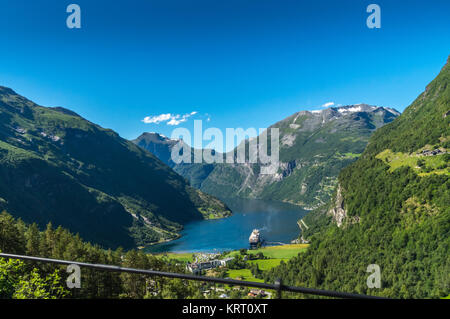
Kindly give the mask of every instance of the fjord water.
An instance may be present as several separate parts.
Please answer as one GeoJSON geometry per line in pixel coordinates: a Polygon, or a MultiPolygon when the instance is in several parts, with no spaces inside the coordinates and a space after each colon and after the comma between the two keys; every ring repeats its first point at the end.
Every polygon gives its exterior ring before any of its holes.
{"type": "Polygon", "coordinates": [[[221,199],[233,210],[233,215],[227,218],[214,220],[198,221],[187,224],[182,232],[182,237],[173,241],[147,247],[144,251],[153,253],[166,252],[218,252],[228,250],[234,250],[249,247],[248,239],[253,229],[259,229],[266,242],[273,243],[288,243],[299,236],[299,228],[296,222],[308,212],[300,207],[286,203],[262,200],[242,199],[221,199]]]}

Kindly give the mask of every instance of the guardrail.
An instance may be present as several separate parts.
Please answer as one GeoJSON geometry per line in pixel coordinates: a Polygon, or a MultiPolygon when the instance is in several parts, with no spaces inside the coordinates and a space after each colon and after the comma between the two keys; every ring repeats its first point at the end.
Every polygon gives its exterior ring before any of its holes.
{"type": "Polygon", "coordinates": [[[77,265],[80,267],[116,272],[122,272],[147,275],[198,281],[225,284],[236,286],[241,286],[275,290],[277,293],[277,298],[281,298],[283,291],[307,294],[338,298],[355,299],[385,299],[375,296],[365,295],[317,289],[284,285],[279,279],[273,284],[219,278],[186,274],[148,270],[122,267],[113,265],[95,264],[73,261],[62,260],[11,254],[0,253],[0,257],[14,259],[65,265],[77,265]]]}

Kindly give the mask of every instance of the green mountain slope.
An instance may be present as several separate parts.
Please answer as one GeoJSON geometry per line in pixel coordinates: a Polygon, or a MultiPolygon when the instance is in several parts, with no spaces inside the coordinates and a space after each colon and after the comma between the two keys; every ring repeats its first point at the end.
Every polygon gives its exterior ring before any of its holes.
{"type": "MultiPolygon", "coordinates": [[[[154,132],[145,132],[133,141],[132,142],[153,154],[179,174],[184,177],[189,181],[190,185],[198,189],[201,188],[203,181],[208,178],[208,175],[214,170],[215,166],[214,164],[200,163],[183,163],[177,164],[172,161],[171,156],[172,148],[179,143],[184,143],[182,140],[169,138],[161,134],[154,132]]],[[[194,157],[194,149],[189,147],[188,145],[182,145],[190,151],[192,160],[194,157]]]]}
{"type": "Polygon", "coordinates": [[[39,106],[5,87],[0,87],[0,210],[6,210],[15,216],[42,226],[51,221],[55,225],[61,225],[81,235],[87,240],[109,247],[123,246],[127,248],[177,237],[183,223],[196,219],[227,216],[230,212],[227,207],[218,200],[187,185],[184,179],[151,154],[122,138],[111,130],[102,128],[63,108],[48,108],[39,106]]]}
{"type": "Polygon", "coordinates": [[[271,280],[279,276],[283,277],[286,283],[392,297],[411,298],[445,297],[450,293],[450,159],[449,149],[450,129],[450,64],[448,61],[437,77],[429,84],[424,92],[392,123],[381,128],[374,134],[362,156],[353,164],[343,170],[340,175],[336,194],[328,209],[310,213],[305,222],[316,230],[315,235],[309,230],[302,234],[312,241],[307,253],[272,271],[266,279],[271,280]],[[378,264],[381,269],[381,289],[369,289],[366,284],[367,276],[366,269],[369,264],[378,264]]]}
{"type": "Polygon", "coordinates": [[[271,126],[270,128],[279,128],[280,136],[280,168],[276,175],[260,175],[260,164],[181,164],[177,165],[170,160],[170,148],[178,142],[165,138],[155,133],[145,133],[133,142],[152,152],[190,181],[192,185],[207,193],[223,198],[235,197],[256,198],[291,202],[300,205],[314,207],[328,201],[336,184],[337,176],[342,168],[355,161],[365,148],[371,134],[378,128],[390,122],[400,114],[392,109],[361,104],[326,109],[319,111],[301,111],[271,126]]]}

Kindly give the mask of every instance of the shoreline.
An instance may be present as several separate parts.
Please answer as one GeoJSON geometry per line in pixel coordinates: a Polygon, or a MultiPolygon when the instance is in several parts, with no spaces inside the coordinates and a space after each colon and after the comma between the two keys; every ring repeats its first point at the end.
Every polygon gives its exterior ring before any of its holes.
{"type": "Polygon", "coordinates": [[[167,243],[173,241],[174,241],[181,238],[183,236],[181,235],[176,236],[178,237],[171,239],[167,239],[162,241],[146,244],[148,245],[142,246],[138,246],[137,248],[138,250],[142,250],[149,247],[161,244],[167,243]]]}
{"type": "MultiPolygon", "coordinates": [[[[166,239],[162,241],[150,243],[144,246],[138,246],[137,248],[138,250],[142,250],[149,247],[157,245],[166,243],[177,240],[183,237],[183,235],[181,234],[177,234],[177,236],[173,238],[169,239],[166,239]]],[[[219,220],[228,218],[232,216],[233,214],[233,212],[230,208],[230,211],[231,213],[225,216],[218,217],[212,218],[204,218],[200,221],[202,221],[219,220]]],[[[185,225],[182,225],[182,228],[179,230],[182,231],[183,230],[185,225]]]]}
{"type": "MultiPolygon", "coordinates": [[[[241,240],[236,243],[232,238],[211,244],[210,248],[206,241],[197,245],[194,241],[191,245],[187,239],[179,244],[169,244],[185,237],[190,234],[183,233],[183,229],[186,229],[187,225],[183,225],[183,227],[178,235],[159,241],[136,247],[140,250],[144,250],[147,253],[154,254],[178,252],[178,249],[180,253],[191,252],[220,252],[244,248],[249,250],[249,244],[241,240]],[[231,247],[226,248],[228,242],[231,247]]],[[[242,201],[253,201],[272,202],[275,207],[279,207],[281,215],[283,210],[290,211],[288,210],[298,211],[300,215],[294,220],[298,222],[297,218],[301,218],[309,212],[310,208],[299,204],[286,201],[245,198],[238,197],[236,198],[220,199],[229,207],[226,203],[233,200],[237,200],[237,207],[240,207],[239,202],[242,201]],[[292,205],[292,208],[282,206],[282,204],[292,205]]],[[[295,230],[291,230],[288,236],[283,236],[280,238],[276,238],[272,241],[268,242],[278,242],[275,244],[266,244],[262,247],[280,246],[293,244],[293,242],[300,237],[301,230],[297,226],[295,230]]],[[[231,215],[224,216],[220,218],[206,218],[198,221],[225,220],[242,212],[245,217],[245,208],[243,212],[237,208],[233,210],[231,215]]],[[[267,213],[266,209],[260,205],[256,205],[260,207],[262,215],[267,213]]],[[[255,226],[262,227],[268,227],[271,225],[258,225],[259,221],[255,226]]],[[[252,223],[250,219],[248,222],[250,228],[252,223]]],[[[199,240],[195,235],[193,240],[199,240]]],[[[204,227],[209,227],[206,223],[204,227]]]]}

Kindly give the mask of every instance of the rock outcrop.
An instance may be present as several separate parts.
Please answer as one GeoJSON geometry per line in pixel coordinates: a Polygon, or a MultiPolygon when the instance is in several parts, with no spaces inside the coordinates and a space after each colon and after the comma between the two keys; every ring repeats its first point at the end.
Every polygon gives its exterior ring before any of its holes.
{"type": "Polygon", "coordinates": [[[337,193],[335,198],[333,208],[332,206],[328,212],[328,214],[332,216],[333,220],[337,225],[339,227],[341,227],[344,221],[347,216],[347,213],[344,207],[344,199],[342,193],[342,188],[339,184],[337,188],[337,193]]]}

